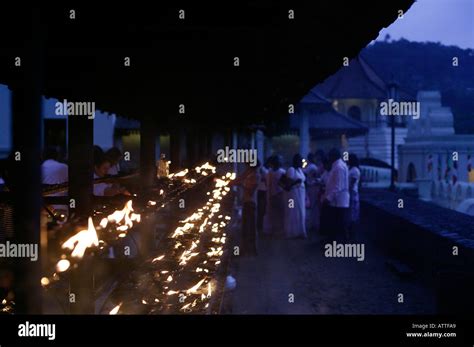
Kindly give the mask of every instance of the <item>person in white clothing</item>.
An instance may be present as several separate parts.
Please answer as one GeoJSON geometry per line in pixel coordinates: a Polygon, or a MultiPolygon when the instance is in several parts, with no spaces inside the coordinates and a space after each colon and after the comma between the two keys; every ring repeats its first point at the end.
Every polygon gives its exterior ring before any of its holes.
{"type": "Polygon", "coordinates": [[[44,160],[41,167],[42,175],[42,184],[54,185],[68,182],[68,166],[65,164],[58,161],[59,155],[58,151],[54,147],[50,147],[45,150],[44,156],[44,160]]]}
{"type": "Polygon", "coordinates": [[[320,221],[320,215],[318,199],[319,197],[320,184],[322,171],[320,167],[316,163],[316,157],[313,153],[309,153],[308,158],[308,164],[303,170],[306,176],[306,193],[308,197],[309,202],[308,217],[308,229],[312,229],[318,232],[320,221]]]}
{"type": "MultiPolygon", "coordinates": [[[[59,161],[59,151],[54,147],[47,147],[44,153],[43,158],[44,160],[41,166],[42,178],[42,183],[46,185],[54,185],[66,183],[68,182],[68,165],[64,164],[59,161]]],[[[67,213],[68,209],[67,205],[56,204],[54,205],[49,205],[50,211],[54,213],[59,215],[67,213]]],[[[67,189],[63,191],[54,193],[47,194],[46,196],[67,196],[68,192],[67,189]]]]}
{"type": "MultiPolygon", "coordinates": [[[[126,195],[130,195],[130,193],[124,188],[116,184],[101,182],[99,183],[94,183],[93,192],[94,196],[113,196],[121,194],[126,195]]],[[[102,178],[107,176],[110,169],[111,164],[109,159],[104,155],[97,154],[94,160],[94,179],[102,178]]]]}
{"type": "Polygon", "coordinates": [[[345,236],[347,228],[349,207],[350,203],[349,184],[349,175],[348,168],[344,161],[342,160],[340,151],[334,148],[329,151],[328,158],[331,168],[328,174],[323,205],[326,205],[325,214],[326,224],[325,222],[326,233],[338,237],[345,236]]]}
{"type": "Polygon", "coordinates": [[[355,224],[359,222],[360,216],[359,188],[361,174],[359,168],[359,162],[358,157],[354,154],[350,154],[348,159],[349,169],[349,182],[350,200],[349,231],[351,235],[355,224]]]}
{"type": "Polygon", "coordinates": [[[267,189],[267,200],[263,229],[264,234],[275,236],[282,233],[284,225],[284,193],[283,189],[279,184],[281,177],[285,174],[285,170],[281,166],[281,160],[280,156],[275,156],[270,159],[270,169],[267,175],[266,185],[267,189]]]}
{"type": "Polygon", "coordinates": [[[288,181],[288,189],[286,192],[286,197],[284,206],[285,208],[285,224],[284,233],[286,238],[307,238],[305,222],[306,210],[305,200],[306,196],[305,189],[305,176],[302,167],[302,158],[300,154],[296,154],[293,158],[293,165],[289,167],[286,173],[286,177],[288,181]]]}

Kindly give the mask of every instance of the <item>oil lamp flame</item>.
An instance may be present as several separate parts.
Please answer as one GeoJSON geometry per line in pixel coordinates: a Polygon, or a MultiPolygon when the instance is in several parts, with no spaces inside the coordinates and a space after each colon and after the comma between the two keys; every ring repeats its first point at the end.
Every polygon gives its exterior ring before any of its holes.
{"type": "Polygon", "coordinates": [[[120,303],[109,312],[110,315],[115,315],[119,312],[120,306],[121,308],[122,303],[120,303]]]}
{"type": "Polygon", "coordinates": [[[98,236],[91,217],[89,217],[88,222],[88,229],[79,231],[78,233],[68,239],[67,241],[63,243],[62,248],[66,248],[72,250],[72,257],[76,257],[81,258],[84,256],[86,249],[96,245],[96,248],[99,244],[98,236]]]}

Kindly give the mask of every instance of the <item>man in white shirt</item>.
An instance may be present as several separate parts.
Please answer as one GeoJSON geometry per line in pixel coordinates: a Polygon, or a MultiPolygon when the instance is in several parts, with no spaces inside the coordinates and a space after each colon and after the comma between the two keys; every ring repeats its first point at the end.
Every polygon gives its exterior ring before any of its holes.
{"type": "MultiPolygon", "coordinates": [[[[44,160],[41,166],[42,176],[42,183],[48,185],[53,185],[60,184],[68,182],[68,166],[65,164],[58,161],[59,157],[59,151],[54,147],[47,147],[44,153],[44,160]]],[[[63,211],[57,213],[61,214],[66,213],[68,209],[67,205],[51,205],[52,210],[63,211]]],[[[66,189],[65,191],[54,193],[49,194],[46,196],[67,196],[68,193],[66,189]]]]}
{"type": "Polygon", "coordinates": [[[342,160],[340,151],[334,148],[329,151],[328,158],[331,165],[331,170],[329,171],[325,193],[325,199],[327,219],[326,227],[330,229],[328,233],[338,237],[344,235],[347,227],[347,221],[350,202],[349,183],[349,172],[346,163],[342,160]]]}
{"type": "Polygon", "coordinates": [[[58,161],[59,156],[58,151],[54,148],[49,148],[45,151],[44,160],[41,167],[42,171],[42,183],[52,185],[68,182],[68,166],[65,164],[58,161]]]}

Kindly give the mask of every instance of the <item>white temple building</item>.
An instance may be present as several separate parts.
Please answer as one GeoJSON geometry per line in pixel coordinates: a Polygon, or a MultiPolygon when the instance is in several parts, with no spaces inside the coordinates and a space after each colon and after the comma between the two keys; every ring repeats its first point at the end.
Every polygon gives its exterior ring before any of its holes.
{"type": "Polygon", "coordinates": [[[399,182],[413,182],[419,185],[419,192],[422,199],[429,200],[449,208],[457,209],[467,213],[472,209],[471,213],[474,215],[474,190],[474,173],[472,159],[474,152],[474,135],[457,135],[454,130],[453,123],[453,115],[449,107],[442,106],[440,91],[419,91],[417,95],[417,101],[420,102],[421,112],[419,119],[408,119],[407,126],[407,136],[404,144],[398,146],[399,160],[399,182]]]}

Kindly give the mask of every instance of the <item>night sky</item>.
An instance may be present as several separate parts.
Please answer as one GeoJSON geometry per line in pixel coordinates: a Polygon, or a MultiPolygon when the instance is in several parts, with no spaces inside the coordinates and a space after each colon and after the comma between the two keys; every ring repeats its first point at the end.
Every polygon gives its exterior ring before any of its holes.
{"type": "Polygon", "coordinates": [[[403,17],[395,22],[387,28],[382,30],[377,40],[384,40],[386,34],[390,34],[391,38],[397,40],[403,37],[409,41],[428,42],[440,42],[441,44],[458,46],[462,48],[474,48],[474,0],[418,0],[403,17]]]}

